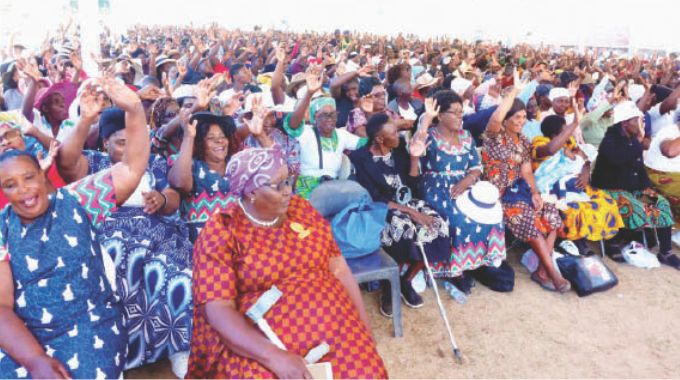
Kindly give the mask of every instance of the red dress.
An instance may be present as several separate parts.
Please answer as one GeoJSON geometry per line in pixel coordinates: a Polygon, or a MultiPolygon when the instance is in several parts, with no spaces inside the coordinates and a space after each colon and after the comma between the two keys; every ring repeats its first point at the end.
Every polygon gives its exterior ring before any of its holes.
{"type": "Polygon", "coordinates": [[[238,309],[243,315],[262,293],[275,285],[284,294],[264,316],[288,350],[302,356],[325,340],[332,349],[320,361],[331,361],[334,378],[386,378],[387,374],[382,360],[346,290],[330,271],[330,259],[341,254],[332,236],[329,224],[304,199],[294,196],[289,207],[287,221],[280,228],[259,228],[251,224],[238,205],[234,203],[208,221],[198,239],[194,248],[193,292],[195,307],[191,354],[187,378],[272,378],[276,376],[256,361],[235,354],[224,345],[216,331],[208,324],[203,305],[214,300],[235,300],[238,309]],[[300,223],[308,233],[291,227],[291,223],[300,223]]]}

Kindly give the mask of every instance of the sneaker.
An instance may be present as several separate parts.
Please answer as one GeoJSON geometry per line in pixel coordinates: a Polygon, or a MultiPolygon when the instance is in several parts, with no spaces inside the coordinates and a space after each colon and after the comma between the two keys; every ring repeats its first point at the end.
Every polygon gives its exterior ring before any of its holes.
{"type": "Polygon", "coordinates": [[[422,298],[414,289],[410,281],[406,281],[403,277],[401,280],[401,297],[406,305],[412,308],[419,308],[423,306],[424,302],[422,298]]]}
{"type": "Polygon", "coordinates": [[[380,297],[380,305],[379,310],[382,315],[388,318],[392,318],[393,312],[392,302],[391,291],[389,287],[384,287],[380,297]]]}
{"type": "Polygon", "coordinates": [[[680,270],[680,258],[676,255],[672,253],[663,254],[659,253],[657,257],[660,263],[666,265],[670,266],[678,270],[680,270]]]}

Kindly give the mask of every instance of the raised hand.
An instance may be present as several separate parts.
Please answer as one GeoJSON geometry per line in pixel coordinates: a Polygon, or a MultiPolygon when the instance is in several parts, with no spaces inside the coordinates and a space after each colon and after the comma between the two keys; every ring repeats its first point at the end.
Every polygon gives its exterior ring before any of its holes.
{"type": "Polygon", "coordinates": [[[177,62],[176,66],[179,78],[184,78],[186,75],[188,71],[186,62],[182,59],[181,59],[177,62]]]}
{"type": "Polygon", "coordinates": [[[211,84],[209,80],[205,79],[199,82],[195,88],[194,92],[197,98],[197,106],[201,109],[207,109],[209,105],[210,100],[216,95],[216,91],[211,88],[211,84]]]}
{"type": "Polygon", "coordinates": [[[49,169],[52,165],[58,153],[60,146],[59,141],[53,140],[50,145],[50,147],[46,156],[42,155],[42,151],[39,155],[39,163],[41,170],[45,171],[49,169]]]}
{"type": "Polygon", "coordinates": [[[570,82],[567,88],[568,91],[571,98],[574,98],[576,95],[578,91],[579,87],[579,83],[576,79],[575,81],[570,82]]]}
{"type": "Polygon", "coordinates": [[[129,88],[115,79],[114,77],[107,75],[103,76],[103,77],[95,79],[94,82],[100,85],[104,91],[115,105],[126,111],[131,111],[136,107],[141,106],[141,102],[139,96],[129,88]]]}
{"type": "Polygon", "coordinates": [[[252,135],[256,136],[260,136],[262,134],[264,126],[263,127],[264,120],[266,116],[267,110],[263,105],[262,96],[258,94],[253,97],[251,106],[252,114],[252,118],[249,120],[245,119],[244,121],[252,135]]]}
{"type": "Polygon", "coordinates": [[[376,68],[372,65],[369,64],[360,68],[358,71],[359,76],[363,77],[367,77],[371,75],[371,73],[375,72],[376,70],[376,68]]]}
{"type": "Polygon", "coordinates": [[[371,95],[362,96],[359,102],[359,106],[362,111],[368,114],[372,113],[373,111],[373,98],[371,95]]]}
{"type": "Polygon", "coordinates": [[[105,107],[105,103],[104,94],[97,91],[97,86],[92,84],[88,84],[84,92],[82,92],[79,105],[80,109],[80,117],[83,119],[92,121],[96,119],[105,107]]]}
{"type": "Polygon", "coordinates": [[[425,108],[424,112],[425,116],[431,119],[432,119],[436,118],[439,114],[440,110],[439,104],[438,106],[437,101],[435,98],[426,98],[424,102],[424,108],[425,108]]]}
{"type": "Polygon", "coordinates": [[[324,74],[320,66],[313,65],[307,72],[306,75],[306,81],[307,89],[309,94],[314,94],[322,88],[323,82],[324,74]]]}
{"type": "Polygon", "coordinates": [[[276,49],[275,58],[276,56],[277,62],[287,63],[286,62],[287,56],[286,49],[282,46],[278,46],[276,49]]]}

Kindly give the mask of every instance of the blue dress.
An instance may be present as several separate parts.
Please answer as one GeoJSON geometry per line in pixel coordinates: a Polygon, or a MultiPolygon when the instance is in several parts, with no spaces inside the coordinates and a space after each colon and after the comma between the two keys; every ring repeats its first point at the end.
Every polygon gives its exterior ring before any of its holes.
{"type": "MultiPolygon", "coordinates": [[[[115,206],[115,195],[111,172],[105,171],[85,178],[57,191],[49,196],[49,207],[45,214],[28,225],[23,224],[10,205],[0,212],[0,261],[9,261],[15,289],[15,311],[45,350],[46,354],[61,362],[73,378],[118,378],[123,371],[128,333],[124,327],[122,311],[106,278],[102,256],[95,232],[115,206]]],[[[0,348],[0,378],[24,378],[31,375],[0,348]]]]}
{"type": "Polygon", "coordinates": [[[425,155],[421,160],[421,165],[423,172],[423,186],[424,200],[448,221],[452,243],[450,260],[433,263],[433,270],[438,277],[452,277],[459,276],[464,271],[473,270],[484,265],[497,266],[505,259],[506,253],[504,230],[502,223],[494,224],[481,224],[470,219],[457,208],[455,199],[451,199],[450,190],[473,169],[482,169],[481,162],[473,140],[469,132],[463,129],[459,131],[460,146],[452,146],[439,137],[436,129],[431,129],[428,138],[430,143],[425,155]]]}
{"type": "MultiPolygon", "coordinates": [[[[192,246],[187,228],[178,215],[166,216],[145,213],[133,194],[126,204],[119,208],[103,223],[100,239],[103,250],[111,256],[116,268],[116,293],[123,303],[124,319],[129,336],[126,370],[156,361],[178,352],[190,351],[192,312],[191,284],[192,270],[192,246]]],[[[146,176],[141,180],[147,182],[147,188],[161,192],[168,187],[167,176],[167,161],[159,155],[151,155],[146,176]]],[[[112,164],[109,155],[95,151],[83,151],[89,163],[89,170],[95,172],[109,168],[112,164]]]]}

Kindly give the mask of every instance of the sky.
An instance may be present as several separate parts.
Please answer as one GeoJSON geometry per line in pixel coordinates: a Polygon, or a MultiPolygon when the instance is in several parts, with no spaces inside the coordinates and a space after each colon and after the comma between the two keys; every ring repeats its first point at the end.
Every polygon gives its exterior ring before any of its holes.
{"type": "MultiPolygon", "coordinates": [[[[673,28],[673,16],[677,15],[678,4],[671,0],[649,0],[634,2],[627,0],[569,0],[565,1],[503,0],[468,0],[464,1],[428,0],[342,0],[337,2],[312,0],[285,1],[273,0],[222,1],[218,0],[110,0],[111,12],[103,21],[119,31],[134,23],[153,24],[203,24],[215,22],[228,27],[250,29],[255,25],[280,29],[332,31],[337,28],[387,34],[412,33],[424,36],[446,35],[467,39],[491,39],[511,43],[523,42],[574,45],[615,45],[623,47],[680,50],[680,40],[677,36],[677,28],[673,28]]],[[[45,27],[58,22],[69,0],[0,0],[0,45],[6,45],[8,30],[20,30],[20,36],[28,42],[44,38],[45,27]]],[[[81,4],[96,4],[97,0],[79,0],[81,4]]]]}

